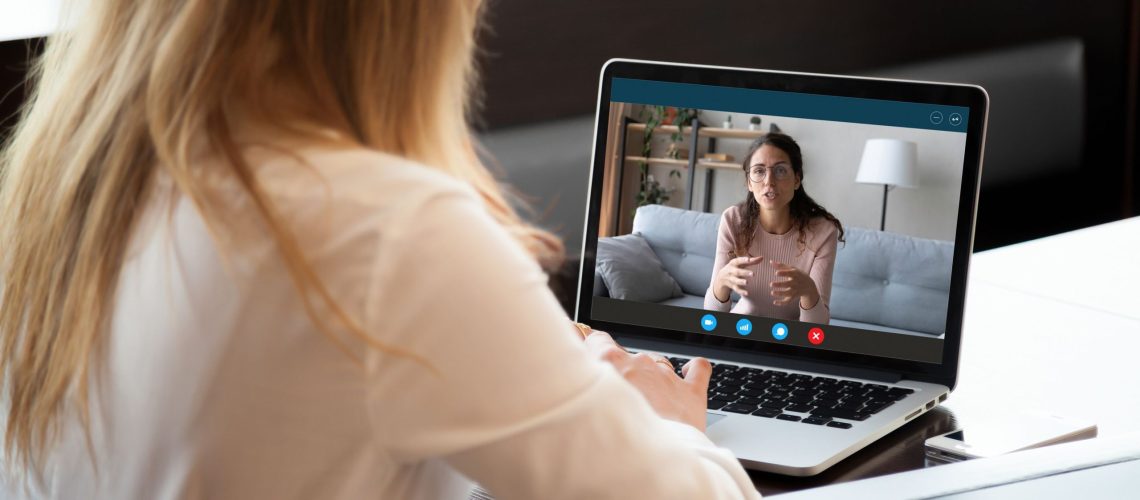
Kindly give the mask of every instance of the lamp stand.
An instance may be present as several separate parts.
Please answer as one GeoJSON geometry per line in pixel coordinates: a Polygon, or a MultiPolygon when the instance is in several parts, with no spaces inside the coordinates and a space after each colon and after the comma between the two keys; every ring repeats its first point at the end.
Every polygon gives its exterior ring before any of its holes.
{"type": "Polygon", "coordinates": [[[883,205],[882,209],[880,230],[885,232],[885,219],[887,207],[887,201],[888,195],[889,185],[885,184],[883,186],[884,190],[883,199],[883,205]]]}

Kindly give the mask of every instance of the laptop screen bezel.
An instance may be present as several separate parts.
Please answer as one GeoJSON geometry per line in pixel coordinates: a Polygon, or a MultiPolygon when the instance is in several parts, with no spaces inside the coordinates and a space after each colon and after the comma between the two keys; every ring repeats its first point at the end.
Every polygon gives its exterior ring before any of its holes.
{"type": "Polygon", "coordinates": [[[941,363],[930,363],[793,346],[725,337],[718,345],[699,344],[706,348],[814,361],[837,365],[888,371],[909,379],[941,384],[953,388],[957,378],[969,260],[972,251],[986,123],[988,115],[988,98],[983,88],[969,85],[718,67],[622,59],[608,61],[602,69],[595,126],[589,195],[575,318],[618,337],[627,336],[680,345],[693,345],[683,339],[693,332],[664,330],[590,319],[600,211],[601,186],[604,170],[611,87],[614,78],[622,78],[818,94],[849,97],[969,107],[969,115],[951,275],[947,320],[941,363]]]}

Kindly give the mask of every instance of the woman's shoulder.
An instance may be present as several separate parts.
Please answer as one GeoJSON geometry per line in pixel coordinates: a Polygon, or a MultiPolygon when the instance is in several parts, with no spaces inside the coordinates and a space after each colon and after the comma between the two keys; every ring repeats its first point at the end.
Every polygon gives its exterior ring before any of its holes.
{"type": "Polygon", "coordinates": [[[297,151],[293,154],[267,154],[259,162],[258,177],[269,193],[290,201],[311,199],[315,197],[341,204],[351,204],[366,208],[378,208],[412,204],[436,197],[450,195],[476,197],[473,189],[466,183],[438,169],[402,157],[364,148],[345,147],[341,148],[310,148],[297,151]]]}
{"type": "Polygon", "coordinates": [[[839,228],[836,223],[822,216],[813,216],[809,221],[807,227],[809,245],[816,249],[826,243],[838,240],[839,232],[839,228]]]}
{"type": "Polygon", "coordinates": [[[733,204],[724,210],[721,216],[721,220],[734,224],[738,223],[742,218],[742,210],[739,204],[733,204]]]}

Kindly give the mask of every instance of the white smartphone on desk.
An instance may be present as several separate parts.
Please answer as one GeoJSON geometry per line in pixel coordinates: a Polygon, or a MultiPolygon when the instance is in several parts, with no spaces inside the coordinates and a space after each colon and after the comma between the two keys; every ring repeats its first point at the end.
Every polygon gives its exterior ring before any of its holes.
{"type": "Polygon", "coordinates": [[[991,457],[1013,452],[1059,443],[1096,437],[1098,427],[1092,423],[1042,412],[1017,412],[970,424],[967,428],[926,439],[926,457],[935,462],[956,462],[977,458],[991,457]]]}

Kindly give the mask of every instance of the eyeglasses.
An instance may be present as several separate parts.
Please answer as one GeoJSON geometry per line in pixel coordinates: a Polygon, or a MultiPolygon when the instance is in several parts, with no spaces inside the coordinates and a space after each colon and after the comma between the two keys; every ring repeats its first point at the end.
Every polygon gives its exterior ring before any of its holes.
{"type": "Polygon", "coordinates": [[[772,167],[766,168],[762,166],[754,166],[749,171],[749,177],[751,181],[757,183],[762,182],[769,173],[774,180],[785,180],[791,175],[792,171],[788,166],[781,164],[772,167]]]}

